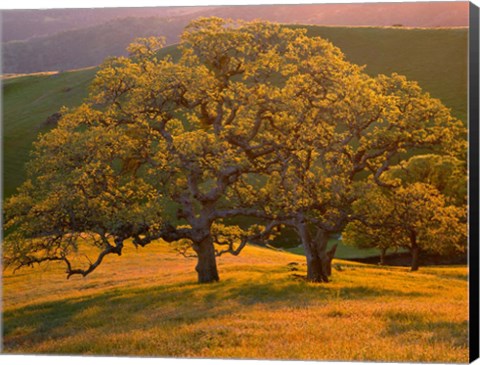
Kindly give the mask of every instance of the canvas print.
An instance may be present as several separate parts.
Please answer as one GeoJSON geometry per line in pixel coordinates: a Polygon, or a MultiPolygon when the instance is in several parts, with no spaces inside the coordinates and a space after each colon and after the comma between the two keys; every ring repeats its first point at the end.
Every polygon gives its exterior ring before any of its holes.
{"type": "Polygon", "coordinates": [[[3,193],[2,352],[9,354],[52,354],[204,358],[466,363],[473,345],[469,335],[468,252],[468,48],[470,3],[466,2],[377,3],[28,10],[2,10],[3,193]]]}

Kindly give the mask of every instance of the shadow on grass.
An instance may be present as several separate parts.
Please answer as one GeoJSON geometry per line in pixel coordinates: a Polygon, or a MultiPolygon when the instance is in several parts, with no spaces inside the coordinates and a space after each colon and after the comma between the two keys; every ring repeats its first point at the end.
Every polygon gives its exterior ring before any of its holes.
{"type": "Polygon", "coordinates": [[[407,292],[397,290],[374,288],[366,286],[354,286],[356,287],[342,288],[339,296],[343,299],[357,299],[361,298],[384,297],[421,297],[428,296],[428,294],[420,292],[415,291],[411,291],[407,292]]]}
{"type": "Polygon", "coordinates": [[[391,336],[395,336],[417,332],[422,332],[430,335],[429,342],[435,343],[438,342],[445,342],[460,347],[468,347],[468,321],[455,322],[449,321],[434,321],[430,320],[420,313],[397,311],[390,311],[385,314],[385,316],[388,321],[386,332],[387,335],[391,336]]]}
{"type": "MultiPolygon", "coordinates": [[[[92,295],[87,298],[72,298],[26,306],[19,309],[5,311],[3,315],[3,329],[4,351],[14,350],[18,346],[33,345],[47,339],[56,339],[75,334],[76,331],[102,327],[108,328],[127,329],[135,327],[135,316],[143,312],[147,313],[158,312],[161,317],[160,306],[171,307],[176,305],[182,308],[188,306],[188,301],[193,295],[196,289],[191,285],[175,285],[176,291],[172,292],[173,286],[159,286],[147,289],[125,290],[115,289],[102,293],[92,295]]],[[[164,312],[172,321],[178,320],[178,313],[174,311],[164,312]]],[[[141,325],[145,328],[145,323],[140,321],[141,325]]]]}
{"type": "Polygon", "coordinates": [[[340,289],[328,284],[313,284],[295,281],[291,278],[284,278],[274,282],[247,282],[228,279],[213,284],[201,285],[191,282],[187,282],[136,289],[124,289],[118,288],[85,297],[68,299],[30,305],[14,310],[4,311],[4,348],[6,352],[29,348],[46,340],[54,340],[76,335],[79,331],[87,331],[91,329],[101,329],[106,332],[127,332],[140,328],[144,330],[160,326],[174,330],[177,325],[187,325],[237,312],[248,310],[250,306],[266,304],[269,308],[276,309],[308,306],[313,301],[345,299],[361,299],[391,295],[406,295],[405,293],[382,290],[361,286],[340,289]]]}

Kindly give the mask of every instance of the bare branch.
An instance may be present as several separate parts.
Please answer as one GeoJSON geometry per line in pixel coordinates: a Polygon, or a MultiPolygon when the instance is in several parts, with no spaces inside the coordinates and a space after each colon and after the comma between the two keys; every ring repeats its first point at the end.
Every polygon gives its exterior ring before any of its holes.
{"type": "Polygon", "coordinates": [[[84,277],[94,271],[101,263],[106,255],[115,253],[120,257],[122,252],[123,246],[123,239],[117,238],[115,240],[115,246],[109,245],[98,255],[97,259],[94,263],[90,263],[90,264],[86,270],[80,269],[73,269],[69,261],[66,257],[63,257],[63,261],[67,264],[67,279],[74,275],[81,275],[84,277]]]}

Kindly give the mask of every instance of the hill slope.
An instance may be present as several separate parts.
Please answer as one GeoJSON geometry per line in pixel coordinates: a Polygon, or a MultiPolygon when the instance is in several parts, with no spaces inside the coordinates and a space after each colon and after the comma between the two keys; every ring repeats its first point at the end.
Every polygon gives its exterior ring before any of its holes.
{"type": "Polygon", "coordinates": [[[8,270],[4,275],[4,351],[8,353],[40,353],[198,357],[268,358],[287,359],[431,362],[466,362],[468,358],[467,335],[468,326],[467,295],[467,271],[466,267],[431,268],[412,273],[405,268],[385,268],[339,261],[333,261],[342,271],[333,270],[333,281],[328,284],[310,284],[302,280],[306,273],[303,257],[255,247],[247,247],[239,257],[223,256],[219,259],[221,282],[207,285],[196,285],[194,271],[195,260],[187,259],[173,252],[168,245],[160,243],[138,251],[128,244],[122,257],[109,257],[90,277],[65,279],[63,268],[57,265],[20,271],[13,275],[8,270]]]}
{"type": "Polygon", "coordinates": [[[256,19],[260,18],[276,22],[327,25],[355,25],[388,26],[399,24],[406,26],[429,27],[468,26],[468,2],[456,2],[431,3],[427,2],[418,3],[333,4],[289,5],[222,6],[158,7],[124,8],[66,9],[18,10],[2,10],[2,17],[3,30],[2,35],[3,41],[22,40],[101,24],[114,19],[129,17],[141,18],[154,16],[164,18],[187,16],[193,18],[200,15],[251,19],[256,19]]]}
{"type": "Polygon", "coordinates": [[[444,104],[450,108],[455,116],[466,122],[467,118],[467,91],[468,32],[466,28],[454,29],[415,29],[383,28],[313,27],[307,26],[308,34],[312,36],[320,36],[329,40],[343,51],[351,62],[361,65],[366,65],[366,72],[371,75],[397,73],[405,75],[410,79],[418,81],[421,87],[430,92],[433,97],[441,99],[444,104]]]}
{"type": "Polygon", "coordinates": [[[106,57],[126,55],[126,47],[137,37],[165,36],[168,44],[178,42],[178,36],[191,18],[180,17],[172,18],[137,18],[131,17],[112,20],[103,24],[90,27],[66,31],[45,37],[39,37],[24,41],[14,41],[5,43],[3,47],[3,73],[28,73],[45,71],[66,70],[94,66],[100,64],[106,57]]]}
{"type": "Polygon", "coordinates": [[[107,9],[63,9],[36,11],[4,11],[3,70],[7,73],[21,73],[70,69],[98,65],[105,56],[116,56],[124,54],[125,46],[136,37],[163,34],[170,43],[176,42],[184,26],[193,19],[202,16],[215,16],[223,18],[250,20],[259,19],[289,24],[300,24],[350,26],[388,26],[399,25],[413,27],[448,27],[468,25],[468,2],[453,2],[435,3],[414,3],[275,5],[239,6],[183,7],[107,9]]]}
{"type": "Polygon", "coordinates": [[[70,30],[85,28],[102,24],[115,19],[130,17],[142,18],[149,17],[158,17],[165,18],[189,15],[203,11],[205,7],[144,7],[140,8],[115,8],[53,9],[27,10],[2,10],[2,41],[5,42],[31,39],[29,38],[46,36],[70,30]]]}
{"type": "MultiPolygon", "coordinates": [[[[328,39],[341,48],[349,60],[362,65],[367,64],[366,71],[371,74],[398,72],[414,80],[418,80],[421,86],[435,97],[439,98],[452,110],[453,114],[466,122],[467,94],[467,29],[441,29],[431,30],[382,28],[325,27],[308,26],[309,34],[319,35],[328,39]]],[[[63,105],[70,106],[78,105],[87,93],[87,87],[94,75],[94,69],[60,73],[53,75],[41,75],[11,78],[3,82],[4,132],[4,193],[7,198],[24,179],[24,165],[27,160],[31,145],[39,131],[46,131],[45,120],[63,105]]],[[[175,52],[175,47],[168,47],[165,52],[175,52]]]]}
{"type": "Polygon", "coordinates": [[[71,107],[79,105],[88,94],[88,86],[95,73],[95,69],[67,72],[59,74],[26,76],[3,80],[3,152],[4,196],[8,198],[25,179],[25,164],[28,160],[32,145],[40,132],[48,131],[47,118],[56,112],[63,106],[71,107]]]}

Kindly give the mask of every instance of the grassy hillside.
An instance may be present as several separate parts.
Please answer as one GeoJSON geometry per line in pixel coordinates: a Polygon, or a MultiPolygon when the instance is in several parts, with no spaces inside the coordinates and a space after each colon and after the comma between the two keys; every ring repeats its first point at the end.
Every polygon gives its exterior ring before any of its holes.
{"type": "MultiPolygon", "coordinates": [[[[97,67],[57,73],[44,73],[15,77],[9,77],[3,80],[3,128],[4,148],[3,152],[4,180],[4,196],[7,197],[13,194],[18,186],[25,180],[25,164],[29,159],[32,144],[37,138],[38,134],[48,131],[51,127],[46,122],[48,117],[57,112],[62,106],[73,107],[80,105],[88,94],[88,87],[95,75],[97,67]]],[[[176,47],[166,47],[162,52],[178,57],[179,53],[176,47]]]]}
{"type": "Polygon", "coordinates": [[[57,74],[49,74],[11,78],[3,81],[3,149],[4,183],[4,196],[9,197],[25,179],[25,171],[24,164],[28,161],[29,155],[33,142],[41,132],[45,132],[48,128],[45,122],[48,117],[59,110],[63,106],[73,107],[80,104],[87,95],[88,86],[95,73],[95,69],[67,72],[57,74]]]}
{"type": "Polygon", "coordinates": [[[125,48],[137,37],[165,36],[168,44],[178,42],[178,36],[191,19],[191,17],[161,18],[131,18],[117,19],[95,26],[61,32],[50,36],[33,38],[28,40],[7,42],[3,46],[3,72],[8,73],[18,73],[74,69],[98,65],[108,56],[118,56],[126,54],[125,48]]]}
{"type": "MultiPolygon", "coordinates": [[[[308,26],[309,34],[323,36],[341,48],[350,61],[367,66],[366,71],[371,74],[398,72],[414,80],[418,80],[423,88],[442,100],[452,110],[453,114],[466,122],[467,84],[467,29],[421,29],[321,27],[308,26]]],[[[87,93],[87,86],[93,77],[94,69],[60,73],[56,75],[41,75],[6,79],[3,83],[4,163],[4,196],[9,197],[24,179],[24,164],[27,160],[31,145],[39,131],[45,130],[43,124],[47,117],[53,114],[63,105],[71,106],[78,105],[87,93]]],[[[174,48],[170,47],[167,52],[175,52],[174,48]]]]}
{"type": "MultiPolygon", "coordinates": [[[[191,14],[192,18],[194,13],[201,12],[205,7],[143,7],[141,8],[118,8],[54,9],[32,10],[21,9],[15,10],[2,10],[2,41],[7,42],[17,40],[25,40],[34,37],[38,37],[50,35],[70,30],[90,27],[102,24],[114,19],[130,17],[142,18],[155,17],[167,18],[191,14]]],[[[461,7],[456,6],[456,19],[460,20],[457,14],[461,11],[461,7]]]]}
{"type": "Polygon", "coordinates": [[[366,72],[372,75],[396,73],[406,75],[409,79],[418,81],[420,85],[434,97],[441,99],[444,104],[450,108],[455,116],[466,122],[467,118],[467,91],[468,32],[466,28],[448,29],[413,29],[391,28],[363,28],[313,27],[307,26],[308,34],[322,37],[329,40],[343,51],[351,62],[361,65],[366,65],[366,72]]]}
{"type": "Polygon", "coordinates": [[[46,267],[22,270],[13,275],[10,270],[4,273],[4,351],[8,353],[40,353],[198,357],[267,358],[293,359],[434,362],[468,362],[467,333],[467,271],[466,267],[424,268],[412,274],[405,268],[383,268],[337,260],[333,263],[343,271],[334,270],[331,284],[310,284],[301,279],[307,274],[302,256],[249,246],[239,257],[223,256],[219,259],[221,282],[207,285],[197,285],[194,273],[195,261],[175,254],[168,245],[160,243],[138,251],[128,244],[122,257],[108,257],[104,265],[86,278],[74,277],[66,281],[63,267],[52,264],[46,267]]]}

